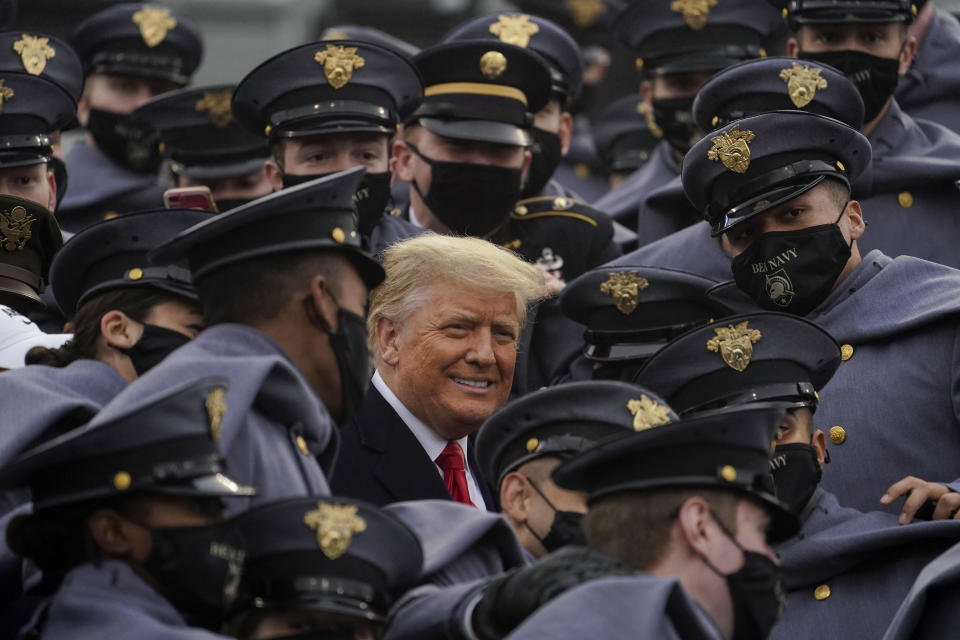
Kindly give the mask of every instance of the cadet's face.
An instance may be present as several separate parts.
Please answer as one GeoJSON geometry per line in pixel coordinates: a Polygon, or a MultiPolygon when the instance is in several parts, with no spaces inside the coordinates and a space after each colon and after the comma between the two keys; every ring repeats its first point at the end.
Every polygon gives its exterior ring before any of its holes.
{"type": "Polygon", "coordinates": [[[777,431],[775,445],[797,443],[809,444],[811,440],[811,435],[813,432],[813,422],[812,415],[809,409],[805,408],[797,408],[789,411],[781,421],[777,431]]]}
{"type": "Polygon", "coordinates": [[[356,617],[339,614],[305,611],[278,611],[265,614],[254,630],[245,640],[263,640],[285,637],[306,632],[318,632],[339,633],[338,637],[350,637],[354,640],[374,640],[377,636],[375,626],[370,622],[356,617]]]}
{"type": "MultiPolygon", "coordinates": [[[[746,250],[760,234],[775,231],[790,231],[837,222],[841,212],[830,190],[825,185],[819,185],[798,197],[746,221],[734,227],[723,235],[723,248],[734,257],[746,250]]],[[[859,237],[858,231],[851,237],[851,230],[854,225],[850,216],[845,215],[839,219],[839,226],[847,243],[859,237]]],[[[861,226],[863,221],[859,216],[859,205],[851,200],[843,213],[850,213],[855,209],[861,226]]]]}
{"type": "Polygon", "coordinates": [[[560,130],[562,110],[558,99],[552,97],[545,106],[535,114],[534,126],[539,129],[553,133],[558,134],[560,130]]]}
{"type": "MultiPolygon", "coordinates": [[[[522,147],[518,146],[462,140],[440,136],[422,128],[417,145],[422,154],[434,160],[446,162],[454,162],[517,168],[523,168],[526,150],[522,147]]],[[[414,162],[419,162],[427,171],[427,178],[429,178],[429,166],[418,157],[414,156],[414,162]]]]}
{"type": "Polygon", "coordinates": [[[885,58],[897,58],[900,53],[903,42],[901,36],[899,23],[889,23],[885,24],[840,24],[806,25],[799,30],[799,47],[802,52],[817,53],[829,51],[854,50],[885,58]]]}
{"type": "Polygon", "coordinates": [[[396,361],[392,363],[392,389],[406,406],[418,417],[448,440],[458,439],[476,430],[489,415],[506,402],[512,383],[520,325],[513,293],[493,294],[476,294],[442,280],[428,287],[429,303],[421,305],[399,328],[394,341],[396,361]]]}
{"type": "Polygon", "coordinates": [[[175,186],[180,187],[187,187],[208,186],[215,201],[230,199],[255,199],[272,193],[273,189],[263,170],[259,169],[245,175],[214,179],[199,180],[182,175],[176,175],[175,186]]]}
{"type": "MultiPolygon", "coordinates": [[[[779,565],[778,559],[767,541],[767,532],[771,523],[770,517],[764,509],[748,499],[743,499],[738,504],[736,514],[737,533],[734,538],[744,550],[751,551],[765,555],[779,565]]],[[[714,564],[719,571],[724,574],[730,574],[740,569],[743,565],[745,560],[742,552],[729,540],[722,555],[714,558],[714,564]]]]}
{"type": "Polygon", "coordinates": [[[129,76],[106,74],[92,74],[87,78],[84,93],[78,106],[78,117],[85,126],[89,108],[125,114],[129,113],[153,97],[176,89],[178,85],[165,81],[129,76]]]}
{"type": "Polygon", "coordinates": [[[30,166],[0,169],[0,193],[17,196],[37,202],[52,210],[56,203],[56,187],[52,172],[48,171],[46,164],[38,164],[30,166]]]}
{"type": "Polygon", "coordinates": [[[129,555],[132,559],[142,562],[149,556],[152,546],[152,535],[149,529],[164,527],[198,527],[210,525],[223,521],[224,505],[221,499],[213,497],[196,497],[152,495],[143,498],[145,507],[143,516],[136,521],[137,526],[126,528],[129,555]]]}
{"type": "Polygon", "coordinates": [[[650,80],[650,87],[652,100],[687,98],[693,98],[703,85],[713,76],[713,72],[693,72],[689,73],[670,74],[655,76],[650,80]]]}
{"type": "Polygon", "coordinates": [[[193,339],[204,327],[203,318],[199,308],[194,303],[184,300],[171,300],[155,305],[145,317],[143,322],[166,328],[183,334],[193,339]]]}
{"type": "Polygon", "coordinates": [[[386,135],[373,133],[347,133],[307,138],[302,140],[292,139],[284,142],[284,171],[290,174],[305,175],[338,172],[357,166],[364,166],[370,173],[381,173],[388,170],[388,139],[386,135]]]}

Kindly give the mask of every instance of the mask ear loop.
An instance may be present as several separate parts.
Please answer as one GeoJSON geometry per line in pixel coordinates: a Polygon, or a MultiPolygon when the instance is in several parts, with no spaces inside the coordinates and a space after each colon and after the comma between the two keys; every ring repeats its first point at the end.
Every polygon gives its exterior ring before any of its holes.
{"type": "MultiPolygon", "coordinates": [[[[332,330],[328,322],[313,304],[312,296],[308,295],[303,298],[303,307],[309,321],[312,325],[329,334],[337,333],[332,330]]],[[[339,311],[340,305],[336,298],[326,290],[324,292],[335,304],[339,311]]]]}
{"type": "MultiPolygon", "coordinates": [[[[558,511],[556,508],[544,494],[541,490],[529,477],[524,475],[524,479],[529,483],[540,496],[553,511],[555,518],[558,511]]],[[[544,542],[544,538],[537,534],[530,526],[526,520],[522,523],[526,528],[538,541],[546,550],[546,545],[544,542]]]]}

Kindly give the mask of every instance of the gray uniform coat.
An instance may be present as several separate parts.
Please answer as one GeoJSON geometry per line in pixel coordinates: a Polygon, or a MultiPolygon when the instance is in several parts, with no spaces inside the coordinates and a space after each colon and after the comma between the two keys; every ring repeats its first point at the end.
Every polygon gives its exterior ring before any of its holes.
{"type": "Polygon", "coordinates": [[[960,607],[960,590],[957,585],[960,580],[960,543],[946,551],[922,570],[895,615],[882,640],[951,640],[957,636],[956,613],[960,607]]]}
{"type": "Polygon", "coordinates": [[[881,512],[866,513],[840,506],[833,495],[819,488],[811,503],[803,512],[801,531],[777,547],[788,598],[786,612],[769,637],[774,640],[808,637],[814,628],[816,637],[873,640],[881,637],[918,573],[931,559],[960,539],[960,521],[917,522],[900,526],[895,515],[881,512]]]}
{"type": "Polygon", "coordinates": [[[240,483],[256,487],[258,495],[247,500],[228,500],[228,515],[261,503],[287,497],[331,494],[327,479],[336,449],[337,433],[332,417],[297,368],[269,336],[251,327],[238,324],[222,324],[206,329],[192,341],[172,353],[158,365],[129,386],[103,410],[104,417],[115,411],[123,411],[127,401],[192,378],[219,375],[230,380],[225,402],[227,407],[217,442],[226,459],[228,474],[240,483]]]}
{"type": "Polygon", "coordinates": [[[85,638],[108,638],[116,640],[220,640],[226,637],[202,629],[189,626],[179,612],[165,599],[133,572],[129,565],[115,560],[105,560],[98,566],[91,564],[80,565],[67,574],[60,588],[50,601],[39,638],[50,640],[85,638]]]}
{"type": "Polygon", "coordinates": [[[960,52],[960,24],[956,18],[943,9],[935,8],[926,33],[916,53],[915,58],[906,75],[900,78],[895,96],[901,107],[912,116],[941,124],[960,134],[960,65],[956,64],[960,52]]]}

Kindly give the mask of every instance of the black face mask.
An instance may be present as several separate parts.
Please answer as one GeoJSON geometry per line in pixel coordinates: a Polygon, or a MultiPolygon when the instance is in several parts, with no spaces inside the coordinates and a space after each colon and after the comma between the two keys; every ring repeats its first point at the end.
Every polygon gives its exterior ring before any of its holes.
{"type": "MultiPolygon", "coordinates": [[[[380,221],[390,200],[390,181],[391,175],[389,171],[377,173],[366,173],[358,188],[354,198],[359,218],[358,227],[359,231],[363,237],[369,237],[373,230],[380,221]]],[[[296,174],[282,173],[282,184],[284,189],[326,176],[332,175],[332,172],[315,174],[296,174]]]]}
{"type": "Polygon", "coordinates": [[[557,510],[533,481],[528,478],[526,479],[546,503],[554,512],[554,518],[548,534],[541,538],[525,521],[524,525],[537,540],[543,545],[547,552],[552,552],[567,545],[586,545],[585,535],[582,528],[583,513],[557,510]]]}
{"type": "Polygon", "coordinates": [[[271,640],[353,640],[356,636],[355,631],[350,629],[326,630],[321,630],[310,630],[290,635],[272,637],[271,640]]]}
{"type": "Polygon", "coordinates": [[[116,348],[129,358],[138,376],[142,376],[148,371],[159,363],[173,351],[189,342],[191,338],[177,331],[155,325],[144,323],[141,337],[131,348],[116,348]]]}
{"type": "Polygon", "coordinates": [[[699,128],[693,118],[692,109],[694,98],[685,98],[661,99],[652,101],[654,120],[663,132],[663,137],[673,149],[682,154],[686,154],[692,146],[702,138],[704,134],[699,128]]]}
{"type": "Polygon", "coordinates": [[[811,499],[822,477],[822,470],[819,465],[816,451],[812,445],[804,443],[776,444],[770,463],[770,468],[776,489],[776,496],[788,505],[793,512],[799,515],[811,499]]]}
{"type": "Polygon", "coordinates": [[[524,199],[540,195],[551,178],[560,162],[562,155],[562,145],[559,135],[535,127],[530,129],[535,141],[531,164],[528,171],[527,180],[521,194],[524,199]]]}
{"type": "Polygon", "coordinates": [[[717,518],[713,519],[733,543],[744,555],[744,565],[732,574],[723,574],[704,558],[705,564],[718,575],[724,577],[731,596],[734,612],[734,628],[732,640],[765,640],[786,609],[786,595],[782,585],[780,568],[766,555],[745,549],[717,518]]]}
{"type": "Polygon", "coordinates": [[[99,149],[118,164],[132,171],[147,173],[158,170],[161,160],[159,136],[156,132],[135,122],[131,115],[91,108],[86,129],[90,133],[99,149]]]}
{"type": "Polygon", "coordinates": [[[252,201],[250,198],[226,198],[214,200],[216,205],[218,213],[222,213],[240,206],[252,201]]]}
{"type": "MultiPolygon", "coordinates": [[[[770,232],[762,234],[742,253],[732,260],[732,272],[737,286],[749,295],[761,308],[804,316],[819,305],[830,293],[850,257],[852,242],[848,245],[836,221],[835,222],[792,231],[770,232]]],[[[837,220],[844,214],[846,204],[837,220]]]]}
{"type": "Polygon", "coordinates": [[[369,353],[367,342],[366,322],[363,317],[346,310],[331,296],[338,307],[338,332],[331,331],[329,326],[319,313],[314,311],[311,298],[307,297],[304,301],[309,318],[319,317],[318,323],[328,335],[331,348],[337,361],[341,385],[341,404],[338,424],[344,425],[357,413],[369,383],[369,353]]]}
{"type": "Polygon", "coordinates": [[[426,157],[413,145],[408,142],[407,146],[431,168],[431,185],[428,193],[424,194],[416,182],[411,182],[414,189],[436,218],[454,233],[479,237],[489,236],[506,221],[513,206],[520,199],[521,191],[522,169],[469,163],[441,162],[426,157]]]}
{"type": "Polygon", "coordinates": [[[143,568],[158,585],[161,593],[191,624],[214,630],[219,628],[225,613],[236,598],[241,576],[245,552],[238,543],[238,536],[225,522],[213,525],[194,527],[165,527],[149,528],[152,534],[152,547],[149,555],[143,564],[143,568]]]}
{"type": "Polygon", "coordinates": [[[896,89],[899,79],[898,71],[900,62],[898,58],[885,58],[854,50],[843,50],[814,53],[800,52],[799,58],[831,65],[841,71],[855,85],[863,100],[865,108],[864,122],[868,123],[877,117],[896,89]]]}

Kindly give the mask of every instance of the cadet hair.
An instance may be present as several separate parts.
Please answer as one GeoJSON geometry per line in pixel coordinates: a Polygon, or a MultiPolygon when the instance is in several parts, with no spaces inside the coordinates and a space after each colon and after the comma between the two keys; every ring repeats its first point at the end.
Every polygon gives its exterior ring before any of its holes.
{"type": "Polygon", "coordinates": [[[138,322],[142,323],[155,307],[163,303],[173,301],[183,301],[184,297],[153,287],[146,286],[115,289],[95,296],[84,302],[77,311],[73,319],[73,337],[59,348],[35,347],[29,350],[25,357],[25,365],[39,364],[56,367],[64,367],[79,359],[96,359],[101,336],[101,318],[110,311],[117,310],[138,322]]]}
{"type": "Polygon", "coordinates": [[[582,523],[588,545],[608,552],[621,560],[635,570],[646,571],[656,566],[663,558],[670,543],[672,526],[677,517],[681,506],[689,498],[697,496],[707,501],[715,518],[734,535],[737,531],[736,520],[737,506],[743,497],[729,491],[707,487],[675,488],[617,493],[592,503],[582,523]]]}
{"type": "Polygon", "coordinates": [[[416,310],[429,301],[430,287],[439,282],[448,283],[467,293],[483,296],[492,296],[513,292],[519,323],[524,324],[527,306],[545,295],[544,277],[537,268],[525,262],[512,252],[480,238],[437,235],[429,232],[395,244],[385,250],[383,264],[386,275],[385,281],[371,292],[367,326],[371,352],[376,353],[376,327],[379,319],[383,318],[401,324],[416,310]]]}
{"type": "Polygon", "coordinates": [[[310,279],[317,274],[325,276],[328,289],[333,296],[338,298],[341,292],[341,266],[344,259],[339,252],[312,250],[267,255],[235,263],[206,275],[195,282],[205,322],[208,326],[231,322],[254,326],[273,319],[283,311],[290,298],[306,288],[310,279]]]}

